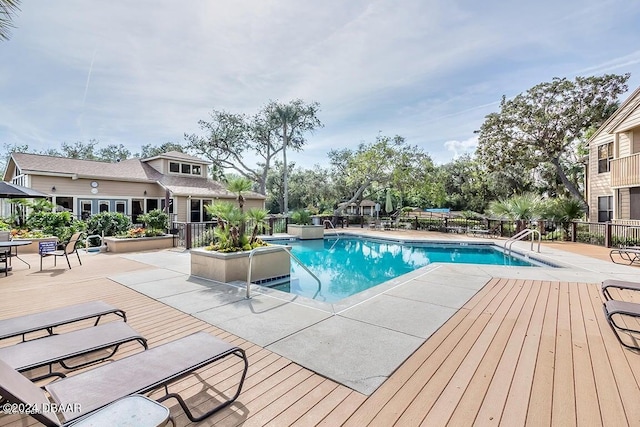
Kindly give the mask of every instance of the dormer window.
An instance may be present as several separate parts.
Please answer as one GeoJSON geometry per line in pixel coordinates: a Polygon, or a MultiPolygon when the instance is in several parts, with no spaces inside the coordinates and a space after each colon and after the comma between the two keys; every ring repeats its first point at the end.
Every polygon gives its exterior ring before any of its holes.
{"type": "Polygon", "coordinates": [[[202,166],[196,164],[176,162],[169,162],[169,172],[172,173],[184,175],[192,175],[201,176],[202,166]]]}

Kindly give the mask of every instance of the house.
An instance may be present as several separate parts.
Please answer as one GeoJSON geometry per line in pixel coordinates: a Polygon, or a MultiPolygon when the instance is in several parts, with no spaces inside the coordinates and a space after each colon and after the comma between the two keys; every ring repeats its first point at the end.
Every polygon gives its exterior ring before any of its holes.
{"type": "Polygon", "coordinates": [[[360,204],[352,203],[346,206],[345,211],[347,214],[356,215],[366,215],[375,216],[375,208],[376,202],[366,199],[365,199],[360,202],[360,204]]]}
{"type": "Polygon", "coordinates": [[[589,206],[589,222],[613,222],[640,225],[640,88],[637,88],[621,105],[618,109],[594,134],[588,141],[589,153],[589,159],[587,169],[586,199],[589,206]]]}
{"type": "MultiPolygon", "coordinates": [[[[91,215],[102,212],[119,212],[131,217],[137,223],[137,216],[155,209],[164,209],[167,204],[173,220],[180,222],[199,222],[208,220],[204,207],[217,199],[236,203],[236,194],[226,190],[223,184],[208,178],[208,169],[211,162],[183,153],[172,151],[144,159],[135,158],[113,163],[22,153],[12,153],[4,175],[4,180],[38,190],[50,196],[57,209],[71,211],[76,217],[85,219],[91,215]]],[[[265,196],[251,192],[244,195],[246,208],[264,208],[265,196]]]]}

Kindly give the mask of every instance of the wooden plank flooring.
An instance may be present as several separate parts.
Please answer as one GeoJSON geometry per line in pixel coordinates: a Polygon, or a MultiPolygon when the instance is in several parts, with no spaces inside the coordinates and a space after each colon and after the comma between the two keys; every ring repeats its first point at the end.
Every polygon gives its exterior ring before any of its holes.
{"type": "MultiPolygon", "coordinates": [[[[591,425],[640,426],[640,355],[623,348],[614,337],[602,313],[600,296],[596,284],[504,279],[493,279],[413,354],[370,396],[365,396],[319,375],[276,354],[109,280],[105,277],[114,271],[132,271],[150,268],[133,261],[112,257],[86,259],[84,266],[72,270],[56,269],[53,274],[16,269],[10,279],[0,280],[0,319],[100,298],[127,311],[129,324],[148,338],[150,347],[202,330],[242,347],[248,354],[250,367],[243,391],[236,403],[202,422],[197,426],[289,426],[337,425],[356,426],[441,426],[497,426],[543,425],[574,426],[591,425]]],[[[203,388],[203,381],[216,390],[228,393],[235,388],[242,363],[229,359],[175,384],[170,388],[186,397],[189,404],[203,411],[215,401],[215,393],[203,388]]],[[[39,425],[30,418],[16,415],[0,415],[0,427],[39,425]]],[[[177,426],[193,426],[175,404],[171,409],[177,426]]],[[[640,292],[613,291],[615,298],[640,302],[640,292]]],[[[127,344],[118,353],[115,359],[139,352],[139,345],[127,344]]],[[[62,332],[90,325],[85,322],[60,328],[62,332]]],[[[0,345],[14,344],[17,340],[4,340],[0,345]]],[[[631,320],[628,324],[640,327],[639,321],[631,320]]]]}

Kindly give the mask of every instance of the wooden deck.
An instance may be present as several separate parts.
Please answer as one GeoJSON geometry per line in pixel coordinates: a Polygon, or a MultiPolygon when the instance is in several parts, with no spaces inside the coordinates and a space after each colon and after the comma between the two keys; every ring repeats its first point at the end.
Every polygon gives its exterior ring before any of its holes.
{"type": "MultiPolygon", "coordinates": [[[[246,349],[250,363],[249,373],[242,393],[235,404],[197,425],[208,426],[366,425],[387,426],[549,425],[570,426],[594,425],[629,426],[640,425],[640,355],[621,348],[604,320],[597,286],[593,284],[494,279],[477,294],[404,363],[376,392],[367,397],[312,372],[280,356],[107,279],[107,274],[150,268],[144,265],[112,255],[85,257],[83,266],[67,270],[60,267],[41,273],[17,267],[11,277],[0,279],[0,319],[89,300],[101,299],[126,310],[130,325],[149,339],[150,348],[202,329],[246,349]]],[[[177,383],[171,388],[186,396],[190,404],[206,409],[215,394],[202,388],[202,380],[217,390],[231,390],[236,383],[241,364],[235,360],[224,362],[177,383]]],[[[0,426],[39,425],[32,418],[0,414],[0,426]]],[[[170,408],[178,426],[192,426],[177,405],[170,408]]],[[[139,351],[139,346],[132,344],[122,348],[116,358],[139,351]]],[[[624,290],[616,295],[623,299],[640,301],[640,296],[624,290]]],[[[88,324],[64,327],[67,331],[88,324]]]]}

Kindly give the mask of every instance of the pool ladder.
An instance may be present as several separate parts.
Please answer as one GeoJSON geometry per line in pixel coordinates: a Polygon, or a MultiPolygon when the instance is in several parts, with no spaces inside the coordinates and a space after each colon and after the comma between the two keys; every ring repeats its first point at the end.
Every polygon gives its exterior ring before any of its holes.
{"type": "Polygon", "coordinates": [[[507,240],[504,245],[504,249],[508,251],[507,254],[510,255],[511,253],[513,242],[521,240],[531,235],[532,236],[531,241],[531,246],[530,250],[533,251],[535,236],[537,235],[538,240],[537,251],[539,254],[540,250],[541,238],[541,234],[538,230],[527,228],[522,230],[507,240]]]}
{"type": "Polygon", "coordinates": [[[251,289],[251,285],[252,263],[253,257],[256,253],[267,250],[273,251],[278,250],[283,250],[288,254],[290,258],[294,260],[316,280],[318,284],[318,288],[316,292],[313,297],[314,299],[321,291],[321,283],[319,278],[312,272],[291,252],[289,247],[285,246],[265,246],[252,249],[249,255],[249,262],[247,275],[246,292],[246,298],[249,299],[251,298],[250,289],[251,289]]]}

